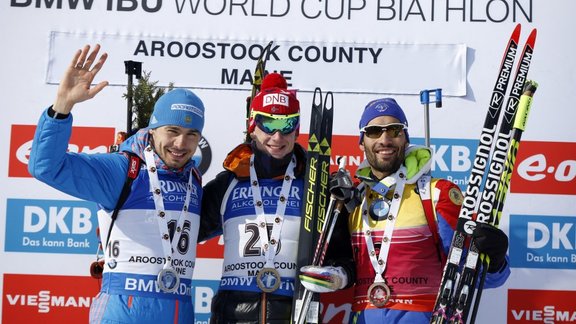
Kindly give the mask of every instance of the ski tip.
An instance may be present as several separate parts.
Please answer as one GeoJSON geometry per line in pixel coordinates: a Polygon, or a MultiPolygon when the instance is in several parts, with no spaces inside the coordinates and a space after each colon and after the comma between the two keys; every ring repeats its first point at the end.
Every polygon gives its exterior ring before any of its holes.
{"type": "Polygon", "coordinates": [[[537,34],[537,30],[535,27],[530,33],[527,40],[526,44],[532,48],[534,48],[535,43],[537,34]]]}
{"type": "Polygon", "coordinates": [[[325,109],[329,109],[330,110],[333,108],[334,104],[333,93],[330,91],[329,91],[325,93],[324,104],[325,109]]]}
{"type": "Polygon", "coordinates": [[[517,24],[514,29],[510,38],[510,39],[516,43],[518,43],[520,38],[521,30],[521,24],[517,24]]]}
{"type": "Polygon", "coordinates": [[[322,107],[322,93],[321,88],[317,87],[316,87],[314,91],[313,98],[313,106],[318,107],[318,109],[321,109],[322,107]]]}

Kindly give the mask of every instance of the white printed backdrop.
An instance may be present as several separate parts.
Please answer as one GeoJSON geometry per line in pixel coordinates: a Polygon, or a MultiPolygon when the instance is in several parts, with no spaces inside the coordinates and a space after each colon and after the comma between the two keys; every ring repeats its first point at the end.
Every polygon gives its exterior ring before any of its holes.
{"type": "MultiPolygon", "coordinates": [[[[418,95],[421,90],[443,88],[443,108],[430,108],[430,129],[435,155],[434,174],[452,179],[464,188],[506,41],[517,23],[522,23],[521,46],[532,28],[539,29],[529,77],[540,83],[523,137],[511,188],[500,225],[510,235],[511,277],[501,289],[484,291],[478,322],[566,322],[576,319],[576,306],[566,301],[576,298],[576,134],[573,127],[576,111],[571,108],[576,72],[571,34],[576,25],[572,17],[576,4],[573,0],[445,0],[433,1],[407,0],[298,0],[267,1],[149,0],[11,0],[0,3],[0,86],[3,101],[2,140],[0,216],[0,282],[2,322],[15,324],[17,315],[27,313],[56,322],[77,310],[86,312],[90,296],[70,296],[72,289],[56,294],[57,288],[48,287],[51,277],[87,277],[87,266],[94,258],[94,206],[61,193],[30,178],[25,171],[33,128],[41,111],[53,101],[59,78],[75,50],[86,44],[100,43],[110,56],[97,81],[107,79],[112,84],[94,99],[77,106],[73,112],[76,137],[69,149],[84,152],[102,152],[113,142],[115,132],[124,130],[126,123],[126,103],[123,97],[127,81],[123,61],[138,60],[159,84],[192,88],[203,100],[207,109],[202,158],[206,164],[205,182],[215,177],[226,154],[243,139],[245,100],[250,88],[249,74],[263,45],[275,41],[267,69],[284,72],[293,88],[299,89],[302,111],[301,132],[306,135],[313,89],[318,86],[335,93],[334,152],[348,156],[353,170],[362,158],[354,146],[358,119],[366,102],[382,96],[394,96],[409,115],[411,140],[422,143],[424,135],[424,110],[418,95]]],[[[216,287],[221,261],[201,252],[196,274],[197,323],[209,319],[209,301],[216,287]]]]}

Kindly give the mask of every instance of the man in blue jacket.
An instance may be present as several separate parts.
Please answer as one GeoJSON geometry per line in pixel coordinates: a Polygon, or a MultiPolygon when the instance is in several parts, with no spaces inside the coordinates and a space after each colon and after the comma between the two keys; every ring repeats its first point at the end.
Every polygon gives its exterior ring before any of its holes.
{"type": "Polygon", "coordinates": [[[96,45],[91,53],[89,45],[76,52],[61,81],[54,104],[43,111],[38,124],[30,156],[29,171],[37,179],[63,192],[78,198],[96,202],[100,208],[98,213],[99,225],[105,255],[101,291],[93,301],[90,312],[90,323],[192,323],[194,318],[191,281],[195,263],[197,239],[200,221],[201,177],[192,159],[199,142],[204,123],[204,107],[202,101],[190,90],[178,89],[167,92],[156,103],[148,127],[139,131],[122,144],[120,152],[103,154],[82,154],[68,153],[67,149],[72,128],[72,109],[75,104],[92,98],[108,85],[105,80],[92,87],[91,83],[106,61],[107,53],[103,54],[97,59],[100,46],[96,45]],[[129,191],[122,190],[129,172],[135,176],[129,191]],[[118,204],[122,192],[128,194],[124,204],[118,204]]]}

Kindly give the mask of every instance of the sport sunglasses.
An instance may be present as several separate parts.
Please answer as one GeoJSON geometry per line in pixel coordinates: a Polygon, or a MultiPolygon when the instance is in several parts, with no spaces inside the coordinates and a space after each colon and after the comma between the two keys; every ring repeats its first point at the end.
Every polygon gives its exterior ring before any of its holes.
{"type": "Polygon", "coordinates": [[[271,135],[276,132],[280,132],[281,134],[286,135],[294,132],[299,125],[299,113],[292,114],[288,115],[277,115],[259,112],[255,112],[253,117],[256,124],[260,129],[266,133],[271,135]]]}
{"type": "Polygon", "coordinates": [[[360,130],[366,136],[372,139],[376,139],[381,137],[384,132],[386,132],[387,136],[392,138],[396,138],[400,136],[407,127],[401,123],[391,123],[393,124],[381,125],[370,125],[366,126],[360,130]]]}

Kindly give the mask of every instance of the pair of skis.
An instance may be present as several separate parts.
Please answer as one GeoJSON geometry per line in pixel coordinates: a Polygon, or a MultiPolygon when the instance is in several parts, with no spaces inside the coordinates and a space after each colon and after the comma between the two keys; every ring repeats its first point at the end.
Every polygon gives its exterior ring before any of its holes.
{"type": "Polygon", "coordinates": [[[521,30],[519,23],[515,28],[508,42],[492,94],[490,103],[474,160],[462,207],[459,216],[456,230],[452,240],[439,291],[430,323],[465,323],[475,295],[474,308],[470,323],[474,322],[480,299],[484,280],[490,261],[488,257],[480,254],[475,241],[471,236],[477,222],[486,223],[498,226],[506,194],[508,188],[521,135],[524,129],[532,96],[537,86],[534,82],[526,80],[533,53],[537,33],[535,28],[530,32],[519,59],[515,73],[512,73],[518,47],[521,30]],[[503,107],[509,81],[514,74],[513,83],[505,106],[503,107]],[[469,241],[468,250],[464,264],[461,266],[466,245],[469,241]],[[481,262],[483,271],[479,285],[477,281],[481,262]],[[501,118],[502,107],[504,110],[501,118]]]}
{"type": "MultiPolygon", "coordinates": [[[[314,92],[307,153],[307,164],[305,174],[305,183],[303,196],[305,203],[300,229],[297,262],[297,272],[302,266],[311,265],[321,265],[323,261],[334,225],[341,206],[336,207],[335,199],[330,197],[328,185],[330,174],[330,164],[333,115],[333,92],[327,92],[323,98],[321,88],[316,88],[314,92]],[[311,246],[316,246],[316,250],[310,250],[311,246]]],[[[292,309],[293,323],[320,323],[319,294],[308,291],[301,284],[297,274],[295,280],[295,291],[292,309]]],[[[251,96],[247,98],[246,113],[246,129],[248,129],[251,101],[261,89],[262,81],[264,77],[266,64],[271,46],[273,42],[269,42],[264,48],[257,62],[253,77],[251,96]]],[[[251,140],[247,131],[245,140],[248,144],[251,140]]]]}
{"type": "MultiPolygon", "coordinates": [[[[316,88],[314,92],[311,116],[307,154],[307,164],[305,174],[304,191],[302,197],[304,205],[300,228],[297,262],[297,273],[302,266],[311,265],[322,265],[334,223],[335,201],[330,196],[328,185],[330,174],[330,162],[333,113],[333,94],[328,91],[323,99],[321,88],[316,88]]],[[[298,274],[296,276],[294,298],[292,308],[292,323],[321,323],[319,294],[308,291],[301,285],[298,274]]]]}
{"type": "Polygon", "coordinates": [[[251,103],[255,96],[260,92],[263,79],[265,75],[266,70],[265,70],[270,51],[273,41],[270,41],[263,49],[257,61],[252,80],[251,96],[246,99],[246,126],[245,143],[251,143],[251,138],[249,133],[248,133],[251,103]]]}

